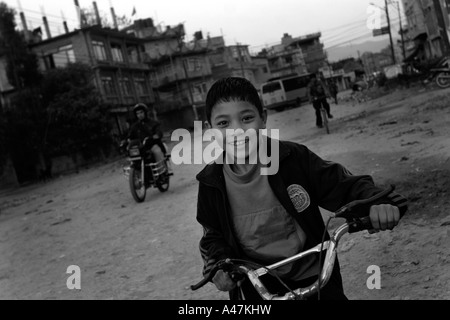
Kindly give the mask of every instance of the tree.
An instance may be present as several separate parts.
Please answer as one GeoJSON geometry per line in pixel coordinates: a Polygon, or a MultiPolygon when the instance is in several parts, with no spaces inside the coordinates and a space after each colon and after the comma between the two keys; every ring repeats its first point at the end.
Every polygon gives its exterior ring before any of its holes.
{"type": "Polygon", "coordinates": [[[89,66],[78,64],[71,64],[67,67],[52,70],[43,75],[39,71],[37,57],[29,49],[23,35],[16,30],[15,15],[14,10],[8,8],[4,3],[0,3],[0,53],[6,57],[7,63],[7,73],[10,83],[16,88],[16,94],[11,103],[13,107],[9,110],[0,110],[0,137],[0,169],[5,162],[7,154],[11,155],[19,181],[23,182],[37,178],[40,169],[47,169],[47,160],[54,156],[61,155],[72,155],[80,153],[85,156],[86,160],[108,152],[111,145],[110,130],[107,108],[102,102],[92,80],[93,74],[89,66]]]}
{"type": "Polygon", "coordinates": [[[41,122],[39,91],[39,87],[41,76],[38,67],[37,57],[29,50],[23,34],[16,30],[15,11],[11,9],[4,3],[0,3],[0,54],[4,56],[6,60],[6,72],[8,80],[15,89],[16,93],[12,100],[13,110],[2,110],[0,128],[0,163],[4,164],[8,155],[12,157],[16,170],[19,166],[18,174],[25,172],[24,176],[34,175],[33,162],[35,159],[39,128],[41,122]]]}
{"type": "Polygon", "coordinates": [[[42,103],[47,106],[48,122],[46,128],[45,144],[52,155],[68,155],[78,153],[82,153],[85,158],[89,159],[108,152],[108,148],[111,144],[110,131],[111,129],[107,107],[101,100],[96,88],[93,84],[93,73],[90,67],[81,63],[73,63],[64,68],[59,68],[48,71],[44,76],[42,83],[42,103]]]}
{"type": "MultiPolygon", "coordinates": [[[[85,25],[90,26],[97,25],[97,19],[96,15],[94,11],[86,8],[82,8],[81,10],[85,25]]],[[[116,16],[116,19],[119,29],[126,27],[127,27],[133,24],[133,21],[125,15],[121,15],[123,16],[116,16]]],[[[115,27],[113,22],[109,20],[108,15],[102,11],[99,12],[102,27],[116,28],[115,27]]]]}
{"type": "Polygon", "coordinates": [[[1,2],[0,5],[0,51],[3,52],[6,57],[7,63],[7,76],[10,83],[17,89],[34,86],[40,83],[41,76],[38,69],[38,63],[37,56],[29,50],[23,34],[19,33],[16,29],[15,16],[15,10],[9,8],[5,3],[1,2]]]}

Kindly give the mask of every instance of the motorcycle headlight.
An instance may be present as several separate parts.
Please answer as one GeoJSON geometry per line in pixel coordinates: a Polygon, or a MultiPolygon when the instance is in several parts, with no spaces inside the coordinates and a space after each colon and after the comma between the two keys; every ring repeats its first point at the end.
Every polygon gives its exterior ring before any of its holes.
{"type": "Polygon", "coordinates": [[[132,148],[129,150],[129,154],[131,157],[135,157],[140,156],[140,152],[138,148],[132,148]]]}

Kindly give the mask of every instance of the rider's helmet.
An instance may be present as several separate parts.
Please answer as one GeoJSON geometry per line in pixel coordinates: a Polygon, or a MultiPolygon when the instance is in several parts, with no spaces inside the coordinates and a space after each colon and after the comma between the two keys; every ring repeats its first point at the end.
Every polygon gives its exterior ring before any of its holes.
{"type": "Polygon", "coordinates": [[[144,111],[147,116],[148,108],[144,103],[139,103],[137,104],[133,107],[133,112],[136,116],[136,112],[139,110],[140,110],[144,111]]]}

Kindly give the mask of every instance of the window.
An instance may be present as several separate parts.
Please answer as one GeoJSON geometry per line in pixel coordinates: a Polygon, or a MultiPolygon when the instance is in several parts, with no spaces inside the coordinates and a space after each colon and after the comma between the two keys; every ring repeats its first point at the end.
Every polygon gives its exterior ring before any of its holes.
{"type": "Polygon", "coordinates": [[[285,58],[285,63],[290,64],[294,61],[293,60],[292,56],[288,56],[286,57],[285,58]]]}
{"type": "Polygon", "coordinates": [[[54,58],[52,54],[44,56],[44,63],[47,70],[56,68],[54,58]]]}
{"type": "Polygon", "coordinates": [[[54,65],[57,67],[65,67],[68,63],[72,63],[76,62],[75,56],[72,45],[68,45],[66,46],[61,47],[57,50],[59,51],[53,55],[54,65]]]}
{"type": "Polygon", "coordinates": [[[298,77],[294,78],[283,80],[283,85],[285,89],[286,92],[294,91],[295,90],[306,87],[308,84],[308,79],[304,77],[298,77]]]}
{"type": "Polygon", "coordinates": [[[188,62],[188,71],[198,71],[202,69],[202,66],[199,59],[197,58],[191,58],[187,60],[188,62]]]}
{"type": "Polygon", "coordinates": [[[127,49],[128,58],[130,63],[139,63],[139,59],[138,48],[134,46],[128,46],[127,49]]]}
{"type": "Polygon", "coordinates": [[[112,53],[113,61],[118,62],[124,62],[123,51],[122,53],[122,48],[121,46],[116,44],[117,45],[112,44],[114,45],[111,45],[111,51],[112,53]]]}
{"type": "Polygon", "coordinates": [[[171,64],[166,64],[161,67],[162,74],[165,75],[171,75],[173,72],[173,68],[171,64]]]}
{"type": "Polygon", "coordinates": [[[104,61],[108,60],[107,59],[106,54],[105,45],[103,42],[99,41],[92,41],[93,51],[94,49],[94,54],[97,60],[104,61]]]}
{"type": "Polygon", "coordinates": [[[205,98],[207,93],[207,88],[206,83],[198,83],[193,85],[193,89],[194,101],[196,102],[200,102],[204,101],[205,98]]]}
{"type": "Polygon", "coordinates": [[[264,94],[267,93],[275,92],[276,91],[281,90],[281,86],[279,82],[272,82],[274,83],[270,83],[264,86],[262,90],[264,94]]]}
{"type": "Polygon", "coordinates": [[[149,92],[148,89],[146,82],[144,78],[135,78],[135,83],[136,89],[138,96],[143,96],[148,95],[149,92]]]}
{"type": "Polygon", "coordinates": [[[116,91],[114,85],[114,83],[112,77],[108,76],[103,76],[101,79],[103,90],[104,88],[105,95],[116,95],[116,91]]]}
{"type": "Polygon", "coordinates": [[[123,77],[120,81],[120,85],[122,94],[125,96],[132,96],[132,90],[130,81],[128,77],[123,77]]]}
{"type": "Polygon", "coordinates": [[[234,59],[237,60],[239,59],[239,55],[238,48],[236,47],[232,47],[231,50],[232,51],[231,54],[234,59]]]}

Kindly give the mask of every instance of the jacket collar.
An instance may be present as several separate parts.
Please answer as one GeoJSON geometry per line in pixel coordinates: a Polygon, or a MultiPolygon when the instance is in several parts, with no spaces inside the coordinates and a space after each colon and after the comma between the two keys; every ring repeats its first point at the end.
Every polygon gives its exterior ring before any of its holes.
{"type": "MultiPolygon", "coordinates": [[[[196,177],[198,181],[207,185],[214,187],[220,188],[222,187],[223,173],[223,164],[218,164],[214,162],[214,163],[207,165],[196,177]]],[[[280,166],[282,161],[290,155],[290,151],[288,147],[281,141],[279,141],[279,154],[280,166]]],[[[270,152],[271,144],[271,140],[269,137],[268,142],[268,147],[270,152]]]]}

